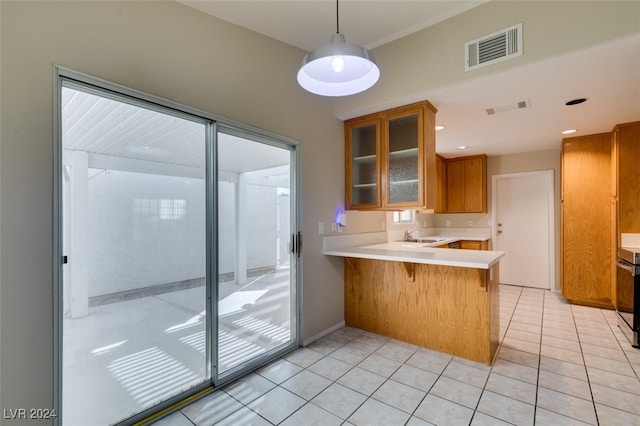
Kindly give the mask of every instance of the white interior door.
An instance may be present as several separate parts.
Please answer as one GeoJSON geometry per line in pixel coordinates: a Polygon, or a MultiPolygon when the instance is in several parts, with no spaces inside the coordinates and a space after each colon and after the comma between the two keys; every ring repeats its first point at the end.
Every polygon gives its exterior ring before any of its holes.
{"type": "Polygon", "coordinates": [[[555,288],[554,227],[554,201],[553,170],[544,171],[499,175],[493,176],[493,210],[495,250],[506,252],[500,261],[500,283],[548,289],[555,288]]]}

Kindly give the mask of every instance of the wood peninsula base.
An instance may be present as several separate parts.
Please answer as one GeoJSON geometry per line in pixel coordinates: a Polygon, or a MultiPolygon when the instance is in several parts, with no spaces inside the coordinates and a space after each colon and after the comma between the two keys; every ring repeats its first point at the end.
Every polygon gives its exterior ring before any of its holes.
{"type": "Polygon", "coordinates": [[[347,325],[410,343],[491,365],[499,343],[499,295],[498,262],[489,269],[484,269],[357,258],[345,258],[345,321],[347,325]]]}

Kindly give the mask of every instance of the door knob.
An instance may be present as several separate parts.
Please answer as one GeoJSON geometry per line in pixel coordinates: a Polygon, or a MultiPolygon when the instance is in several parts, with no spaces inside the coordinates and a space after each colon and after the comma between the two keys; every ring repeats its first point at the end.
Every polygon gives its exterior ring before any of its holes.
{"type": "Polygon", "coordinates": [[[502,230],[498,230],[497,233],[500,234],[503,232],[502,230]]]}
{"type": "Polygon", "coordinates": [[[502,223],[498,223],[498,227],[501,227],[502,225],[502,223]]]}

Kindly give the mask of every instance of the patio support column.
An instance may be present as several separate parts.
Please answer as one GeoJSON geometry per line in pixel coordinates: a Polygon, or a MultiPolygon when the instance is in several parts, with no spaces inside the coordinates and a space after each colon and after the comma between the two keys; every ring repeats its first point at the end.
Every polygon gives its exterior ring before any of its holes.
{"type": "Polygon", "coordinates": [[[70,306],[70,317],[75,318],[88,316],[88,289],[89,285],[88,242],[88,153],[80,151],[74,151],[69,155],[71,168],[70,183],[70,196],[69,246],[66,250],[69,261],[69,282],[63,283],[68,286],[70,306]]]}
{"type": "Polygon", "coordinates": [[[245,173],[239,173],[237,182],[236,205],[236,265],[235,276],[237,284],[243,284],[247,283],[247,246],[248,242],[247,233],[247,223],[248,219],[247,208],[247,182],[245,173]]]}

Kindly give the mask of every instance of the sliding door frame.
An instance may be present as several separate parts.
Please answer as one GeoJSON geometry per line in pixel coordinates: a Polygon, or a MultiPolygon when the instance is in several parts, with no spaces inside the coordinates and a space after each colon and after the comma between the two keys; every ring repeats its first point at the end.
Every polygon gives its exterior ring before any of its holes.
{"type": "MultiPolygon", "coordinates": [[[[272,361],[279,356],[298,347],[302,339],[302,318],[301,314],[302,292],[302,254],[297,255],[297,246],[292,244],[291,259],[291,268],[294,268],[294,273],[290,275],[290,279],[294,284],[290,290],[295,293],[290,299],[291,327],[292,340],[288,345],[274,348],[267,351],[256,359],[249,361],[220,374],[218,370],[218,350],[213,355],[215,369],[214,386],[220,386],[230,382],[255,369],[272,361]]],[[[257,133],[244,126],[240,127],[226,123],[217,123],[216,139],[219,133],[223,133],[282,149],[290,150],[290,161],[289,172],[291,177],[290,190],[291,231],[294,238],[301,230],[301,180],[302,176],[301,163],[301,144],[285,140],[281,137],[263,132],[257,133]]],[[[218,317],[217,312],[212,319],[214,330],[218,330],[218,317]]],[[[214,286],[214,301],[218,301],[217,286],[214,286]]],[[[218,183],[217,176],[215,182],[218,183]]]]}
{"type": "Polygon", "coordinates": [[[291,307],[292,323],[292,341],[290,345],[272,350],[257,361],[248,363],[244,368],[220,378],[217,370],[218,290],[217,285],[218,269],[217,260],[218,246],[217,187],[218,181],[217,152],[217,136],[219,126],[227,130],[248,135],[254,140],[280,147],[288,146],[291,151],[291,196],[292,232],[295,236],[302,231],[302,146],[298,141],[200,110],[66,68],[54,64],[53,71],[54,129],[53,146],[53,297],[53,360],[54,408],[57,414],[53,424],[61,426],[63,415],[62,411],[63,321],[63,293],[62,268],[63,264],[62,207],[62,159],[63,147],[61,121],[62,117],[61,98],[63,82],[88,89],[107,97],[111,94],[117,100],[127,98],[150,109],[184,118],[188,116],[192,121],[200,121],[206,125],[205,138],[206,243],[206,312],[208,317],[206,323],[206,359],[209,378],[203,383],[124,420],[118,424],[127,425],[177,409],[184,401],[200,397],[209,391],[233,380],[260,366],[272,361],[283,354],[300,346],[302,325],[302,256],[294,256],[295,262],[295,282],[291,289],[296,293],[291,307]]]}

